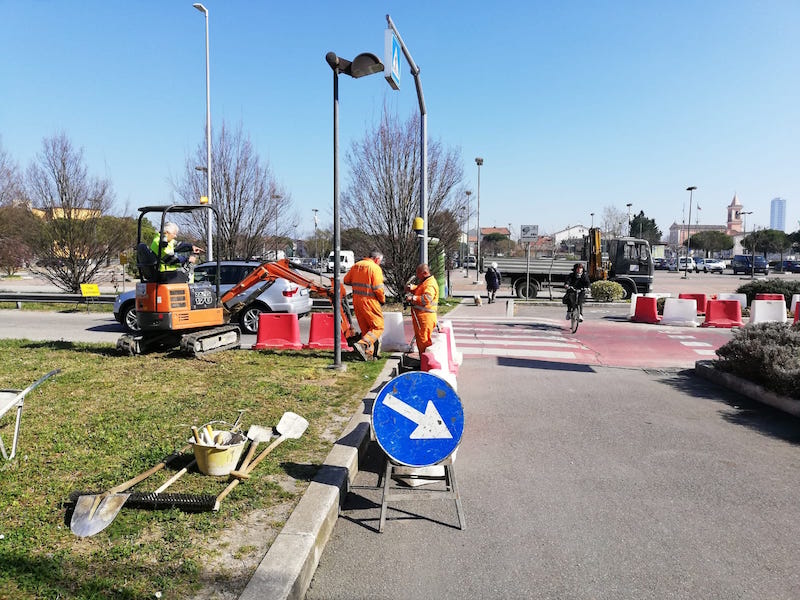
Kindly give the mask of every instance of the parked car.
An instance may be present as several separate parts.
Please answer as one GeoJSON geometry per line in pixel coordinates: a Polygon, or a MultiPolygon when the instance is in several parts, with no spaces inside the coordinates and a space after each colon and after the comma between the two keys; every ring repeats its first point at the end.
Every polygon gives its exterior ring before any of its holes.
{"type": "Polygon", "coordinates": [[[691,257],[679,257],[677,263],[677,271],[682,271],[686,270],[691,271],[698,271],[694,259],[691,257]]]}
{"type": "MultiPolygon", "coordinates": [[[[245,309],[237,316],[242,332],[252,334],[257,332],[259,316],[262,312],[294,313],[301,317],[311,312],[313,302],[308,289],[301,287],[282,278],[278,278],[272,285],[263,292],[245,309]]],[[[220,292],[225,293],[262,263],[257,261],[220,261],[220,292]]],[[[121,294],[115,299],[113,310],[114,317],[128,332],[135,332],[139,330],[135,307],[135,289],[121,294]]],[[[197,266],[194,271],[194,281],[197,283],[205,281],[215,284],[216,262],[206,262],[197,266]]]]}
{"type": "Polygon", "coordinates": [[[696,272],[701,270],[706,273],[712,272],[723,273],[725,268],[724,262],[718,259],[710,258],[695,258],[696,268],[696,272]]]}
{"type": "Polygon", "coordinates": [[[669,264],[666,258],[654,258],[654,269],[659,270],[669,270],[669,264]]]}
{"type": "Polygon", "coordinates": [[[740,273],[744,274],[757,273],[769,274],[769,267],[767,261],[763,256],[757,255],[754,257],[751,255],[735,255],[731,262],[731,267],[733,271],[734,275],[740,273]]]}
{"type": "Polygon", "coordinates": [[[787,272],[796,273],[800,272],[800,260],[783,260],[781,264],[782,270],[783,272],[787,272]]]}

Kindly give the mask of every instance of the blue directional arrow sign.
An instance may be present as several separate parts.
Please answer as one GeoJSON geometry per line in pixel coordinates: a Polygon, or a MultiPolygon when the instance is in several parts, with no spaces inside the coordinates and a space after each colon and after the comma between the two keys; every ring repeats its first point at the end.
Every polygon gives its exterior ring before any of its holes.
{"type": "Polygon", "coordinates": [[[379,445],[394,462],[405,466],[419,467],[435,465],[449,457],[459,444],[464,431],[464,413],[459,397],[448,383],[440,378],[425,372],[408,372],[393,379],[384,386],[375,401],[372,413],[372,426],[379,445]]]}

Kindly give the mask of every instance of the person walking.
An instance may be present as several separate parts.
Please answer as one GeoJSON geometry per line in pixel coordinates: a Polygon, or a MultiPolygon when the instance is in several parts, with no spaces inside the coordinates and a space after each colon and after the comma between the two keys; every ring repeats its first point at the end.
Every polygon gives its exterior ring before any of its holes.
{"type": "Polygon", "coordinates": [[[369,256],[359,261],[352,266],[343,279],[344,284],[351,286],[353,295],[353,308],[361,332],[359,340],[352,344],[355,352],[364,360],[373,360],[379,358],[380,340],[385,328],[382,307],[385,303],[385,297],[383,273],[380,265],[383,259],[383,254],[374,249],[369,256]]]}
{"type": "Polygon", "coordinates": [[[406,286],[405,302],[411,306],[412,316],[412,322],[414,330],[417,348],[421,357],[425,350],[432,345],[432,333],[437,321],[437,314],[439,294],[439,287],[436,279],[431,273],[428,264],[422,263],[417,266],[415,279],[416,283],[411,283],[406,286]]]}
{"type": "Polygon", "coordinates": [[[490,267],[486,270],[485,277],[488,295],[488,303],[493,303],[495,300],[495,295],[500,286],[501,280],[501,275],[498,269],[497,262],[492,262],[490,267]]]}

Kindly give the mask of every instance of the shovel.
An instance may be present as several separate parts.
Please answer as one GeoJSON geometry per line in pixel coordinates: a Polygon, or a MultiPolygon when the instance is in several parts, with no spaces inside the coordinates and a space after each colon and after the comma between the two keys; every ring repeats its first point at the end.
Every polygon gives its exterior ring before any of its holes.
{"type": "Polygon", "coordinates": [[[123,492],[162,469],[176,456],[189,450],[192,445],[187,445],[178,452],[169,456],[147,471],[127,481],[100,494],[89,494],[81,495],[76,501],[70,525],[72,532],[80,537],[86,537],[94,535],[109,525],[114,519],[130,495],[123,492]]]}
{"type": "MultiPolygon", "coordinates": [[[[255,459],[247,466],[245,474],[248,476],[259,463],[276,447],[287,439],[299,439],[308,427],[308,421],[296,413],[290,412],[284,413],[276,427],[279,437],[275,440],[255,459]]],[[[214,510],[218,511],[222,500],[239,484],[240,479],[238,478],[230,482],[226,488],[217,496],[214,510]]],[[[244,467],[240,470],[245,471],[244,467]]]]}
{"type": "Polygon", "coordinates": [[[248,452],[241,464],[238,470],[231,471],[231,475],[240,479],[246,479],[250,477],[247,473],[247,468],[252,458],[259,443],[269,441],[272,437],[272,431],[264,427],[257,425],[251,425],[248,430],[247,435],[251,442],[248,452]]]}

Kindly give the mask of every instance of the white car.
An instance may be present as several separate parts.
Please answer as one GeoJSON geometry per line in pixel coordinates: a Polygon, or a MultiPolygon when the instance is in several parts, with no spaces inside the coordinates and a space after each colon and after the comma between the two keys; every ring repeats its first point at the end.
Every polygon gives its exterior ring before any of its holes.
{"type": "Polygon", "coordinates": [[[691,257],[679,257],[677,264],[677,271],[686,271],[684,270],[692,271],[696,271],[697,269],[694,259],[691,257]]]}
{"type": "Polygon", "coordinates": [[[725,265],[724,262],[718,259],[710,258],[702,259],[697,261],[696,268],[697,272],[701,270],[705,273],[723,273],[725,269],[725,265]]]}
{"type": "MultiPolygon", "coordinates": [[[[282,278],[278,278],[272,285],[263,292],[245,309],[239,313],[238,320],[243,333],[256,334],[258,327],[258,315],[264,312],[294,313],[301,317],[311,312],[313,301],[307,288],[301,287],[282,278]]],[[[257,261],[220,261],[220,293],[224,294],[262,263],[257,261]]],[[[115,319],[129,332],[135,332],[139,330],[135,307],[135,289],[121,294],[115,300],[113,311],[115,319]]],[[[208,262],[198,265],[194,270],[194,283],[206,281],[214,284],[216,262],[208,262]]]]}

